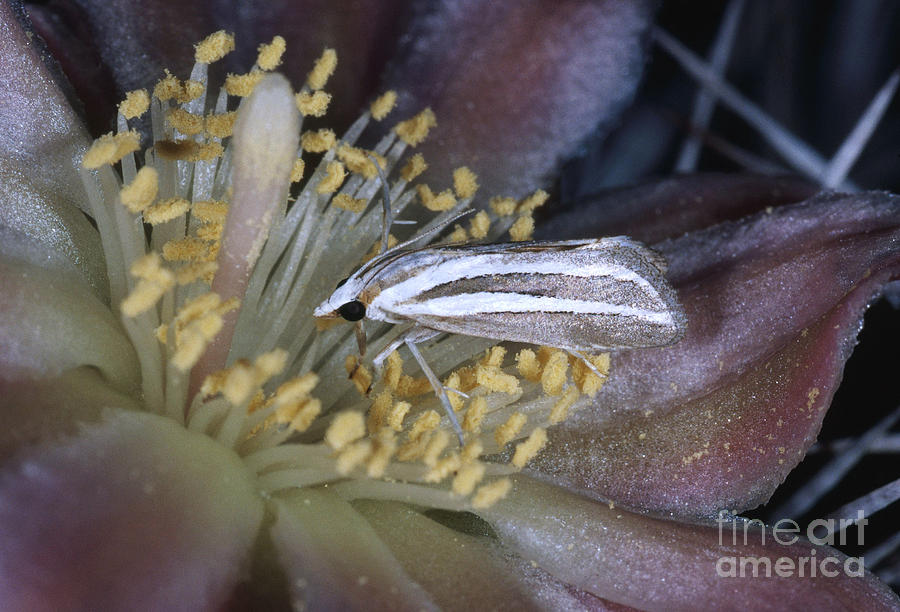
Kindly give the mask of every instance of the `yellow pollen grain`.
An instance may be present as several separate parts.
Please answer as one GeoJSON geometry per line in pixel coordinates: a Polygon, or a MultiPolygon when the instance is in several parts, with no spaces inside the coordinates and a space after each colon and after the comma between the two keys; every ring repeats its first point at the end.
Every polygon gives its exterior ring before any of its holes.
{"type": "Polygon", "coordinates": [[[487,413],[487,403],[485,397],[477,397],[471,401],[461,425],[464,431],[472,433],[478,432],[483,421],[487,413]]]}
{"type": "Polygon", "coordinates": [[[220,239],[224,229],[224,223],[219,223],[207,222],[196,229],[196,236],[200,239],[209,242],[216,242],[220,239]]]}
{"type": "Polygon", "coordinates": [[[404,375],[400,377],[397,388],[397,395],[403,397],[417,396],[431,391],[431,385],[425,377],[415,377],[404,375]]]}
{"type": "Polygon", "coordinates": [[[328,193],[332,193],[338,190],[346,177],[346,172],[342,163],[337,161],[331,161],[326,167],[326,175],[319,183],[316,188],[317,193],[323,194],[328,193]]]}
{"type": "Polygon", "coordinates": [[[527,216],[522,216],[517,219],[510,228],[509,232],[510,236],[513,241],[522,241],[529,240],[533,234],[535,225],[533,217],[527,216]]]}
{"type": "Polygon", "coordinates": [[[209,255],[209,248],[204,242],[194,237],[189,236],[182,239],[169,241],[163,245],[162,253],[163,257],[166,261],[184,261],[188,262],[202,260],[209,255]]]}
{"type": "Polygon", "coordinates": [[[176,270],[176,280],[178,284],[184,286],[202,279],[210,283],[218,267],[216,262],[196,262],[185,265],[176,270]]]}
{"type": "Polygon", "coordinates": [[[334,49],[326,48],[315,64],[313,68],[309,73],[307,77],[307,83],[311,90],[318,90],[323,88],[334,71],[337,65],[337,55],[334,49]]]}
{"type": "Polygon", "coordinates": [[[104,165],[116,163],[126,155],[138,150],[140,146],[140,135],[135,129],[125,132],[121,132],[114,135],[110,133],[103,136],[96,140],[84,156],[82,162],[83,167],[87,169],[96,169],[104,165]]]}
{"type": "Polygon", "coordinates": [[[374,179],[378,174],[375,166],[368,156],[373,156],[378,162],[382,169],[386,168],[386,159],[382,156],[376,153],[351,146],[346,144],[341,144],[337,150],[337,156],[346,166],[351,171],[362,175],[367,179],[374,179]]]}
{"type": "Polygon", "coordinates": [[[450,435],[444,430],[438,430],[430,439],[424,453],[422,460],[425,465],[432,467],[436,466],[441,454],[448,446],[450,442],[450,435]]]}
{"type": "Polygon", "coordinates": [[[413,117],[396,125],[394,130],[401,139],[410,146],[416,146],[425,140],[431,128],[437,126],[436,116],[430,108],[426,108],[413,117]]]}
{"type": "Polygon", "coordinates": [[[534,351],[530,349],[523,349],[516,355],[517,369],[520,375],[531,382],[537,382],[541,380],[541,366],[534,351]]]}
{"type": "Polygon", "coordinates": [[[420,153],[415,153],[407,162],[401,170],[401,177],[404,181],[409,182],[413,180],[423,173],[428,167],[422,154],[420,153]]]}
{"type": "Polygon", "coordinates": [[[209,64],[217,61],[221,59],[235,48],[234,36],[223,30],[220,30],[210,35],[200,42],[195,45],[195,62],[200,63],[209,64]]]}
{"type": "Polygon", "coordinates": [[[461,466],[461,462],[458,454],[453,453],[437,461],[430,471],[425,474],[424,478],[425,482],[434,484],[439,483],[458,470],[461,466]]]}
{"type": "Polygon", "coordinates": [[[181,372],[186,372],[192,368],[199,359],[206,347],[207,343],[200,334],[188,329],[187,332],[181,334],[181,342],[175,351],[172,356],[172,364],[181,372]]]}
{"type": "Polygon", "coordinates": [[[155,168],[151,166],[144,166],[137,173],[132,181],[121,189],[119,195],[120,200],[125,207],[131,212],[136,214],[142,211],[152,204],[158,193],[158,174],[155,168]]]}
{"type": "MultiPolygon", "coordinates": [[[[452,408],[455,412],[459,412],[462,408],[464,403],[464,399],[462,395],[448,390],[447,395],[452,408]]],[[[450,390],[461,390],[460,387],[461,382],[459,372],[452,372],[443,383],[445,387],[450,390]]]]}
{"type": "Polygon", "coordinates": [[[234,111],[217,114],[208,114],[205,119],[205,127],[206,131],[211,137],[220,138],[228,137],[232,135],[237,113],[234,111]]]}
{"type": "Polygon", "coordinates": [[[412,406],[409,402],[399,401],[393,404],[387,414],[386,425],[394,431],[399,432],[403,430],[403,420],[409,412],[412,406]]]}
{"type": "Polygon", "coordinates": [[[133,119],[139,117],[145,113],[149,108],[150,98],[146,88],[127,92],[125,98],[118,106],[118,112],[126,119],[133,119]]]}
{"type": "Polygon", "coordinates": [[[175,278],[172,272],[162,267],[160,259],[156,252],[151,252],[135,261],[130,268],[131,275],[141,280],[128,296],[122,302],[120,308],[125,317],[133,317],[152,308],[162,295],[174,286],[175,278]]]}
{"type": "Polygon", "coordinates": [[[416,440],[420,438],[425,434],[434,430],[440,425],[440,414],[434,410],[428,410],[418,416],[409,430],[408,437],[411,440],[416,440]]]}
{"type": "Polygon", "coordinates": [[[578,390],[574,387],[570,387],[556,402],[552,408],[548,420],[550,424],[557,424],[565,420],[571,407],[577,399],[579,394],[578,390]]]}
{"type": "Polygon", "coordinates": [[[475,487],[484,477],[486,466],[480,462],[473,462],[462,466],[453,480],[452,485],[452,490],[456,495],[467,496],[471,494],[475,487]]]}
{"type": "Polygon", "coordinates": [[[484,356],[479,362],[482,366],[489,367],[498,367],[502,366],[504,360],[508,349],[502,346],[496,345],[486,350],[484,356]]]}
{"type": "Polygon", "coordinates": [[[453,178],[454,190],[458,198],[463,199],[473,198],[479,186],[477,180],[477,175],[467,167],[463,166],[453,171],[453,178]]]}
{"type": "MultiPolygon", "coordinates": [[[[219,314],[214,312],[207,314],[198,320],[190,324],[178,337],[178,345],[172,357],[172,362],[175,367],[183,372],[190,370],[196,363],[202,355],[208,344],[222,328],[223,320],[219,314]]],[[[240,380],[227,376],[222,384],[223,391],[227,388],[230,393],[238,394],[240,380]]],[[[249,387],[248,394],[253,390],[249,387]]]]}
{"type": "Polygon", "coordinates": [[[536,209],[544,204],[549,199],[549,194],[543,190],[537,190],[531,195],[521,201],[515,211],[521,214],[533,212],[536,209]]]}
{"type": "Polygon", "coordinates": [[[396,103],[397,97],[397,93],[393,90],[388,90],[376,99],[370,106],[370,113],[373,119],[380,121],[386,117],[393,109],[396,103]]]}
{"type": "Polygon", "coordinates": [[[448,235],[444,241],[449,244],[460,243],[468,241],[468,233],[463,227],[458,224],[456,224],[453,231],[448,235]]]}
{"type": "Polygon", "coordinates": [[[567,378],[568,362],[568,357],[565,352],[557,350],[553,352],[544,367],[541,376],[541,382],[544,392],[548,395],[560,395],[567,378]]]}
{"type": "Polygon", "coordinates": [[[421,457],[424,452],[430,438],[431,434],[427,432],[417,438],[409,440],[400,447],[397,452],[396,457],[398,461],[406,462],[413,461],[421,457]]]}
{"type": "Polygon", "coordinates": [[[165,101],[173,99],[180,95],[183,91],[183,87],[177,78],[166,70],[166,76],[155,84],[153,95],[154,97],[161,101],[165,101]]]}
{"type": "Polygon", "coordinates": [[[155,329],[155,335],[157,339],[161,344],[165,346],[168,341],[168,324],[163,323],[155,329]]]}
{"type": "Polygon", "coordinates": [[[476,369],[476,379],[478,384],[490,391],[497,391],[512,394],[519,392],[520,390],[519,380],[513,375],[504,373],[495,367],[486,367],[479,364],[476,369]]]}
{"type": "Polygon", "coordinates": [[[452,191],[448,189],[436,195],[432,191],[427,185],[418,185],[416,189],[422,203],[429,211],[437,212],[449,210],[453,208],[457,202],[452,191]]]}
{"type": "MultiPolygon", "coordinates": [[[[580,360],[574,361],[573,372],[573,378],[578,386],[582,393],[592,397],[602,388],[606,381],[606,377],[600,377],[589,368],[580,360]]],[[[604,375],[608,374],[610,366],[610,356],[608,352],[603,354],[587,357],[590,361],[599,372],[604,375]]]]}
{"type": "Polygon", "coordinates": [[[547,432],[542,428],[535,428],[526,440],[518,444],[514,453],[512,464],[516,467],[521,469],[539,453],[547,443],[547,432]]]}
{"type": "Polygon", "coordinates": [[[225,83],[225,90],[230,95],[241,97],[248,97],[266,74],[260,71],[255,71],[243,74],[228,74],[225,83]]]}
{"type": "Polygon", "coordinates": [[[309,372],[301,376],[293,378],[280,385],[274,394],[273,399],[277,405],[279,405],[296,402],[306,398],[319,382],[319,378],[317,374],[313,372],[309,372]]]}
{"type": "Polygon", "coordinates": [[[178,311],[176,317],[179,321],[188,322],[193,320],[204,314],[217,308],[221,303],[221,297],[215,292],[209,291],[185,302],[183,306],[178,311]]]}
{"type": "Polygon", "coordinates": [[[361,438],[365,435],[365,425],[362,413],[355,411],[344,411],[335,416],[332,422],[327,429],[325,435],[325,442],[333,449],[339,451],[351,443],[361,438]]]}
{"type": "Polygon", "coordinates": [[[155,142],[155,149],[160,158],[173,161],[181,160],[194,162],[201,161],[208,161],[221,156],[224,150],[221,144],[216,142],[204,143],[198,143],[192,140],[181,139],[183,140],[164,140],[155,142]]]}
{"type": "Polygon", "coordinates": [[[490,227],[490,216],[484,211],[479,211],[471,220],[469,231],[473,239],[480,240],[486,238],[490,227]]]}
{"type": "Polygon", "coordinates": [[[479,439],[475,438],[468,442],[463,448],[460,454],[460,459],[464,465],[477,460],[484,450],[483,445],[479,439]]]}
{"type": "Polygon", "coordinates": [[[357,356],[353,355],[348,355],[345,360],[345,368],[351,381],[361,394],[366,394],[371,386],[373,379],[371,372],[362,364],[357,356]]]}
{"type": "Polygon", "coordinates": [[[509,492],[512,486],[511,481],[507,478],[503,478],[486,485],[480,486],[472,500],[472,506],[476,509],[483,509],[491,507],[498,501],[504,498],[509,492]]]}
{"type": "Polygon", "coordinates": [[[207,222],[223,223],[226,219],[228,208],[228,203],[220,200],[201,200],[193,203],[191,211],[194,218],[207,222]]]}
{"type": "Polygon", "coordinates": [[[191,80],[188,80],[184,82],[182,91],[180,95],[176,97],[176,102],[183,103],[189,102],[198,98],[202,95],[205,90],[203,83],[191,80]]]}
{"type": "Polygon", "coordinates": [[[396,349],[390,354],[386,360],[383,372],[382,379],[387,387],[394,392],[399,388],[399,381],[402,374],[403,361],[396,349]]]}
{"type": "Polygon", "coordinates": [[[374,449],[368,459],[366,465],[367,476],[371,478],[381,478],[384,474],[389,463],[397,448],[396,438],[393,432],[387,429],[381,429],[376,435],[374,439],[374,449]]]}
{"type": "Polygon", "coordinates": [[[203,117],[189,112],[181,108],[175,108],[168,111],[166,118],[171,126],[183,134],[188,135],[193,135],[200,134],[204,128],[204,121],[203,117]]]}
{"type": "Polygon", "coordinates": [[[341,209],[356,213],[360,213],[364,211],[367,204],[367,200],[362,198],[354,198],[344,193],[335,196],[332,200],[333,205],[341,209]]]}
{"type": "Polygon", "coordinates": [[[240,360],[226,370],[227,372],[221,391],[226,400],[234,406],[238,406],[250,397],[254,392],[256,388],[255,382],[256,378],[254,370],[250,364],[242,360],[240,360]]]}
{"type": "Polygon", "coordinates": [[[516,438],[519,434],[527,421],[526,415],[517,411],[509,417],[505,423],[496,428],[494,432],[494,438],[498,447],[503,448],[509,442],[516,438]]]}
{"type": "Polygon", "coordinates": [[[263,44],[259,46],[256,64],[264,71],[271,71],[281,64],[283,55],[286,49],[286,42],[284,38],[276,35],[269,44],[263,44]]]}
{"type": "Polygon", "coordinates": [[[207,376],[202,383],[200,391],[203,397],[209,397],[217,393],[220,393],[227,375],[227,372],[223,370],[218,370],[207,376]]]}
{"type": "Polygon", "coordinates": [[[517,206],[516,200],[510,197],[494,197],[489,200],[489,205],[493,212],[499,216],[508,216],[514,214],[517,206]]]}
{"type": "Polygon", "coordinates": [[[298,432],[302,432],[306,431],[320,414],[322,407],[321,401],[316,398],[312,398],[303,405],[289,425],[291,429],[298,432]]]}
{"type": "Polygon", "coordinates": [[[354,469],[365,461],[372,451],[372,444],[370,440],[363,440],[347,445],[339,454],[336,461],[336,470],[341,475],[347,475],[354,469]]]}
{"type": "Polygon", "coordinates": [[[278,348],[258,356],[254,361],[254,365],[257,371],[258,379],[258,384],[262,385],[272,377],[282,372],[287,364],[288,352],[283,349],[278,348]]]}
{"type": "Polygon", "coordinates": [[[312,153],[323,153],[327,151],[335,145],[336,139],[335,133],[329,129],[323,129],[316,131],[307,131],[301,134],[300,142],[303,150],[312,153]]]}
{"type": "Polygon", "coordinates": [[[298,109],[304,116],[321,117],[325,115],[332,98],[331,94],[320,90],[312,92],[302,92],[295,94],[295,103],[298,109]]]}
{"type": "Polygon", "coordinates": [[[190,208],[190,202],[183,198],[173,197],[155,204],[147,208],[143,212],[143,216],[144,222],[154,226],[176,219],[186,214],[190,208]]]}
{"type": "Polygon", "coordinates": [[[290,179],[293,184],[302,180],[305,169],[305,164],[303,160],[299,158],[294,161],[291,172],[290,179]]]}

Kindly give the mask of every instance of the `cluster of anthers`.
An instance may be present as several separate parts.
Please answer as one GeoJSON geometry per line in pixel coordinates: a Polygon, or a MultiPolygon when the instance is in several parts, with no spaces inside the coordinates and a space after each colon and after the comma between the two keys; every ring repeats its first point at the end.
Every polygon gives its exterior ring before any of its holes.
{"type": "MultiPolygon", "coordinates": [[[[382,188],[373,159],[394,179],[389,187],[395,213],[401,213],[415,200],[437,215],[418,230],[424,232],[469,206],[478,187],[476,176],[466,167],[453,172],[453,188],[436,193],[425,184],[410,185],[427,167],[421,153],[403,158],[407,149],[420,143],[437,121],[429,109],[397,124],[368,151],[356,146],[371,122],[382,122],[395,105],[396,93],[387,91],[339,138],[329,129],[300,132],[303,117],[322,117],[332,97],[323,90],[338,61],[334,50],[325,50],[298,93],[290,92],[283,76],[271,76],[286,48],[281,36],[260,47],[255,67],[244,75],[230,75],[212,100],[207,67],[235,48],[233,36],[219,31],[195,46],[196,65],[185,82],[168,73],[152,91],[131,91],[119,107],[117,132],[99,138],[84,156],[82,175],[107,256],[111,299],[140,358],[144,405],[234,449],[257,474],[263,495],[294,487],[326,486],[349,497],[388,498],[456,510],[486,508],[505,495],[511,485],[506,475],[524,467],[546,444],[546,427],[559,422],[599,390],[608,367],[608,355],[593,357],[594,371],[562,350],[524,348],[509,360],[506,349],[484,340],[458,336],[445,337],[423,351],[448,388],[463,392],[448,394],[466,436],[461,448],[427,380],[406,374],[398,352],[390,356],[379,381],[357,357],[352,325],[317,329],[310,313],[338,281],[378,251],[383,212],[377,200],[382,188]],[[139,167],[140,133],[128,125],[149,111],[153,139],[139,167]],[[320,159],[304,180],[304,156],[320,159]],[[235,97],[245,98],[238,111],[228,110],[235,97]],[[279,87],[294,96],[286,106],[279,87]],[[481,360],[461,365],[482,352],[481,360]]],[[[492,241],[507,233],[514,240],[529,239],[533,226],[532,212],[548,197],[540,191],[525,199],[495,198],[464,225],[457,224],[442,242],[492,241]]],[[[397,336],[396,327],[380,324],[369,329],[369,345],[376,352],[397,336]]]]}

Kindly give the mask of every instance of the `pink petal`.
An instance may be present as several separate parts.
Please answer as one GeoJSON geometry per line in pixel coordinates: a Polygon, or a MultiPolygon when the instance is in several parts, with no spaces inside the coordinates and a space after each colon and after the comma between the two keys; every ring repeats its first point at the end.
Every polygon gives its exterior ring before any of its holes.
{"type": "Polygon", "coordinates": [[[658,245],[670,261],[669,275],[679,292],[689,320],[686,338],[673,347],[614,354],[611,379],[598,396],[595,406],[551,433],[552,445],[537,459],[537,469],[557,480],[633,507],[690,516],[713,515],[719,508],[744,509],[763,503],[802,457],[816,436],[858,332],[865,307],[887,281],[900,274],[900,198],[882,193],[829,195],[695,233],[658,245]]]}
{"type": "Polygon", "coordinates": [[[406,94],[397,115],[410,114],[427,105],[437,114],[438,127],[422,147],[430,168],[428,176],[441,190],[450,184],[450,172],[459,165],[467,165],[479,174],[484,194],[522,196],[544,183],[565,156],[599,125],[606,130],[631,99],[643,68],[644,39],[652,17],[651,3],[624,1],[587,2],[530,0],[503,4],[487,0],[461,0],[430,7],[415,19],[397,63],[393,65],[386,83],[406,94]]]}
{"type": "Polygon", "coordinates": [[[84,427],[78,436],[55,446],[46,446],[23,455],[0,475],[0,600],[5,610],[151,610],[196,610],[219,609],[239,579],[263,516],[262,505],[254,490],[254,480],[235,455],[204,436],[192,434],[166,418],[143,413],[110,411],[103,423],[84,427]]]}
{"type": "Polygon", "coordinates": [[[738,523],[736,544],[732,542],[731,521],[725,521],[722,527],[681,523],[628,512],[525,477],[516,477],[512,493],[483,514],[496,531],[501,541],[526,559],[531,559],[556,577],[602,598],[641,609],[692,610],[715,609],[826,609],[893,610],[900,606],[900,599],[869,573],[857,578],[851,574],[860,567],[850,562],[848,574],[844,572],[845,556],[832,548],[811,544],[803,539],[790,544],[793,533],[783,531],[778,535],[786,545],[777,544],[770,529],[764,534],[757,528],[749,527],[747,543],[743,539],[743,525],[738,523]],[[726,577],[731,557],[765,559],[774,567],[768,575],[760,568],[760,577],[726,577]],[[779,576],[774,569],[780,558],[784,576],[779,576]],[[811,575],[812,559],[816,559],[817,576],[811,575]],[[833,578],[822,574],[822,567],[828,573],[838,570],[833,578]],[[800,576],[800,563],[805,563],[806,573],[800,576]],[[790,559],[795,570],[785,571],[790,559]]]}
{"type": "Polygon", "coordinates": [[[0,3],[0,146],[0,226],[10,227],[46,250],[64,255],[82,274],[101,296],[106,292],[105,268],[96,231],[78,210],[87,204],[76,166],[87,143],[87,134],[42,61],[35,44],[22,29],[10,4],[0,3]]]}

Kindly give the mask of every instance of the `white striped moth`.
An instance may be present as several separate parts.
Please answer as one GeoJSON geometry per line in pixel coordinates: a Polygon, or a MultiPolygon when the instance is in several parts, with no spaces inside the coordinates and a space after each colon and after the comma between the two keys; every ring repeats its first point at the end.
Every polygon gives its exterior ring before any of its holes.
{"type": "MultiPolygon", "coordinates": [[[[683,337],[687,321],[673,289],[665,278],[665,261],[659,254],[626,237],[580,240],[472,245],[467,244],[415,248],[416,244],[447,227],[458,215],[425,234],[386,250],[369,261],[340,283],[331,296],[315,309],[314,317],[359,321],[356,334],[363,354],[365,337],[361,324],[363,318],[410,326],[373,359],[377,369],[392,351],[406,343],[441,400],[461,441],[462,433],[443,387],[415,346],[445,332],[505,341],[523,342],[563,349],[573,354],[601,352],[616,349],[665,346],[683,337]]],[[[390,223],[389,203],[385,211],[387,227],[390,223]]],[[[579,355],[591,369],[594,365],[579,355]]]]}

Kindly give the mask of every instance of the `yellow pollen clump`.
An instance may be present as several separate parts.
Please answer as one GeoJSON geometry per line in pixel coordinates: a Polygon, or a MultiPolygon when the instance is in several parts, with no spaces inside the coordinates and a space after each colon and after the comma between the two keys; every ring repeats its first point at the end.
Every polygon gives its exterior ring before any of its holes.
{"type": "Polygon", "coordinates": [[[403,428],[403,420],[409,412],[412,406],[409,402],[399,401],[394,403],[387,414],[386,423],[393,431],[400,432],[403,428]]]}
{"type": "Polygon", "coordinates": [[[436,195],[432,191],[427,185],[418,185],[416,189],[421,201],[426,208],[434,212],[446,211],[451,209],[455,206],[457,202],[451,190],[446,190],[436,195]]]}
{"type": "Polygon", "coordinates": [[[340,451],[336,461],[336,471],[341,475],[347,475],[355,468],[364,462],[372,451],[372,442],[369,440],[361,440],[361,441],[349,444],[340,451]]]}
{"type": "Polygon", "coordinates": [[[517,368],[520,375],[531,382],[537,382],[541,380],[541,365],[534,351],[530,349],[522,349],[516,356],[517,368]]]}
{"type": "Polygon", "coordinates": [[[305,164],[303,160],[299,158],[294,161],[291,172],[290,179],[293,184],[302,180],[305,169],[305,164]]]}
{"type": "Polygon", "coordinates": [[[398,136],[406,143],[411,146],[416,146],[425,140],[431,128],[435,127],[437,123],[435,115],[430,108],[426,108],[418,114],[411,118],[398,124],[394,129],[398,136]]]}
{"type": "Polygon", "coordinates": [[[301,134],[300,142],[303,150],[312,153],[323,153],[327,151],[335,145],[336,139],[335,133],[329,129],[322,129],[315,132],[311,131],[307,131],[301,134]]]}
{"type": "Polygon", "coordinates": [[[226,78],[225,89],[228,94],[239,97],[248,97],[266,74],[260,71],[251,71],[253,72],[242,74],[228,74],[226,78]]]}
{"type": "Polygon", "coordinates": [[[307,83],[310,89],[317,90],[321,89],[326,85],[327,81],[333,73],[337,65],[337,55],[334,49],[326,48],[310,72],[307,77],[307,83]]]}
{"type": "Polygon", "coordinates": [[[367,420],[367,430],[370,434],[374,433],[383,427],[386,423],[387,416],[392,404],[392,396],[389,390],[385,390],[378,394],[369,409],[367,420]]]}
{"type": "Polygon", "coordinates": [[[136,214],[142,211],[152,204],[158,192],[158,172],[151,166],[144,166],[137,173],[131,183],[125,186],[120,190],[119,197],[123,205],[131,212],[136,214]]]}
{"type": "Polygon", "coordinates": [[[552,354],[544,366],[541,376],[541,382],[544,392],[548,395],[558,395],[562,392],[563,386],[567,379],[568,361],[568,357],[564,351],[556,350],[552,354]]]}
{"type": "Polygon", "coordinates": [[[207,222],[224,223],[228,210],[228,203],[218,200],[202,200],[194,202],[192,209],[192,215],[198,219],[207,222]]]}
{"type": "Polygon", "coordinates": [[[429,467],[434,467],[437,463],[440,456],[450,443],[450,437],[446,430],[437,430],[430,439],[426,447],[425,452],[422,458],[422,462],[429,467]]]}
{"type": "Polygon", "coordinates": [[[469,231],[473,239],[480,240],[486,238],[490,227],[490,216],[484,211],[480,211],[471,219],[469,231]]]}
{"type": "Polygon", "coordinates": [[[485,465],[480,462],[472,462],[461,467],[458,472],[452,483],[452,490],[456,495],[467,496],[471,494],[477,484],[484,478],[485,470],[485,465]]]}
{"type": "Polygon", "coordinates": [[[495,429],[494,434],[495,441],[498,447],[503,448],[509,442],[517,437],[526,423],[527,419],[526,415],[516,412],[509,417],[506,422],[495,429]]]}
{"type": "Polygon", "coordinates": [[[326,193],[332,193],[338,190],[343,182],[346,176],[345,168],[341,162],[333,161],[328,163],[326,170],[326,175],[319,183],[316,188],[317,193],[323,194],[326,193]]]}
{"type": "Polygon", "coordinates": [[[216,142],[204,143],[198,143],[192,140],[163,140],[155,142],[155,149],[160,158],[173,161],[181,160],[194,162],[201,161],[208,161],[221,156],[224,150],[221,144],[216,142]]]}
{"type": "Polygon", "coordinates": [[[434,410],[428,410],[417,417],[410,429],[407,436],[411,440],[415,440],[419,439],[427,433],[436,429],[440,423],[440,414],[434,410]]]}
{"type": "Polygon", "coordinates": [[[140,280],[136,286],[122,302],[120,308],[124,316],[133,317],[152,308],[162,295],[174,286],[175,282],[174,273],[162,267],[160,258],[155,252],[151,252],[134,261],[130,269],[130,274],[140,280]]]}
{"type": "Polygon", "coordinates": [[[355,411],[345,411],[336,415],[326,431],[325,436],[325,442],[333,449],[337,451],[341,450],[349,444],[363,437],[366,433],[363,415],[359,412],[355,411]]]}
{"type": "Polygon", "coordinates": [[[162,254],[164,259],[168,261],[186,261],[186,262],[203,260],[208,257],[210,253],[209,248],[206,243],[192,236],[189,236],[181,239],[170,241],[163,245],[163,249],[162,254]]]}
{"type": "Polygon", "coordinates": [[[225,370],[226,374],[222,387],[221,392],[227,401],[233,405],[239,405],[251,396],[255,390],[254,385],[256,377],[252,367],[246,360],[238,360],[237,362],[225,370]]]}
{"type": "Polygon", "coordinates": [[[449,243],[447,244],[462,243],[468,241],[468,233],[463,227],[458,224],[456,224],[453,231],[446,238],[444,242],[449,243]]]}
{"type": "Polygon", "coordinates": [[[593,364],[597,371],[605,376],[601,377],[594,372],[580,359],[573,362],[573,379],[583,394],[593,397],[606,381],[605,375],[608,374],[610,366],[610,356],[608,352],[602,354],[588,357],[589,361],[593,364]]]}
{"type": "Polygon", "coordinates": [[[483,445],[477,438],[470,441],[465,445],[460,453],[460,459],[464,465],[477,460],[484,450],[483,445]]]}
{"type": "Polygon", "coordinates": [[[324,91],[319,90],[312,92],[302,92],[295,94],[295,102],[299,111],[306,116],[321,117],[325,115],[332,96],[324,91]]]}
{"type": "Polygon", "coordinates": [[[452,372],[443,383],[445,387],[449,390],[447,395],[452,408],[458,413],[463,407],[463,397],[459,394],[452,391],[453,390],[461,390],[460,386],[461,384],[460,374],[457,372],[452,372]]]}
{"type": "Polygon", "coordinates": [[[236,111],[232,111],[219,114],[210,114],[205,117],[205,128],[207,132],[211,137],[220,138],[224,138],[232,135],[237,115],[236,111]]]}
{"type": "Polygon", "coordinates": [[[477,397],[472,400],[467,410],[462,424],[461,425],[465,432],[475,433],[479,431],[482,422],[487,412],[487,403],[485,397],[477,397]]]}
{"type": "Polygon", "coordinates": [[[370,106],[370,113],[373,119],[380,121],[386,117],[393,109],[396,103],[397,95],[395,91],[389,90],[377,98],[370,106]]]}
{"type": "Polygon", "coordinates": [[[535,428],[526,440],[518,444],[514,453],[512,464],[516,467],[521,469],[538,454],[547,443],[547,434],[545,429],[541,428],[535,428]]]}
{"type": "Polygon", "coordinates": [[[499,216],[508,216],[513,214],[516,210],[517,204],[516,200],[510,197],[494,197],[489,200],[489,205],[495,214],[499,216]]]}
{"type": "Polygon", "coordinates": [[[183,134],[188,135],[195,135],[201,133],[204,128],[204,121],[203,117],[188,112],[180,108],[169,109],[166,117],[171,126],[183,134]]]}
{"type": "Polygon", "coordinates": [[[477,175],[467,167],[464,166],[456,169],[453,173],[454,190],[458,198],[463,199],[473,198],[479,186],[477,182],[477,175]]]}
{"type": "Polygon", "coordinates": [[[489,367],[501,367],[507,352],[507,350],[504,346],[496,345],[486,350],[484,356],[479,363],[484,366],[489,367]]]}
{"type": "Polygon", "coordinates": [[[337,150],[337,156],[351,171],[362,175],[367,179],[374,179],[378,174],[374,163],[370,160],[368,156],[374,157],[378,162],[383,170],[387,164],[386,158],[376,153],[347,145],[342,143],[337,150]]]}
{"type": "Polygon", "coordinates": [[[513,241],[522,241],[531,239],[534,229],[534,219],[529,216],[523,216],[518,218],[510,228],[509,231],[510,236],[513,241]]]}
{"type": "Polygon", "coordinates": [[[104,165],[116,163],[126,155],[138,150],[140,146],[140,134],[135,130],[115,134],[109,133],[97,139],[83,157],[82,164],[85,169],[96,169],[104,165]]]}
{"type": "Polygon", "coordinates": [[[333,203],[336,207],[356,213],[360,213],[364,211],[367,204],[367,200],[363,198],[358,199],[342,193],[335,196],[332,200],[333,203]]]}
{"type": "Polygon", "coordinates": [[[158,225],[172,220],[182,216],[190,210],[190,202],[183,198],[173,197],[153,205],[143,211],[143,218],[145,222],[151,225],[158,225]]]}
{"type": "Polygon", "coordinates": [[[567,418],[569,410],[578,398],[579,392],[575,387],[570,387],[560,398],[554,405],[548,418],[549,424],[556,424],[561,422],[567,418]]]}
{"type": "Polygon", "coordinates": [[[269,44],[260,45],[258,49],[257,65],[264,71],[271,71],[281,64],[283,55],[286,49],[286,40],[281,36],[275,36],[269,44]]]}
{"type": "Polygon", "coordinates": [[[401,177],[404,181],[409,182],[413,180],[423,173],[428,167],[421,153],[417,153],[410,158],[401,170],[401,177]]]}
{"type": "Polygon", "coordinates": [[[293,430],[301,433],[306,431],[312,424],[321,412],[322,407],[320,399],[312,398],[303,404],[294,417],[290,422],[289,427],[293,430]]]}
{"type": "Polygon", "coordinates": [[[442,481],[452,474],[458,471],[462,465],[458,454],[453,453],[437,461],[430,471],[425,474],[424,481],[430,483],[438,483],[442,481]]]}
{"type": "Polygon", "coordinates": [[[504,373],[497,367],[484,366],[479,364],[476,369],[476,379],[479,385],[483,386],[490,391],[498,391],[510,394],[514,394],[521,391],[518,379],[513,375],[504,373]]]}
{"type": "Polygon", "coordinates": [[[397,448],[396,438],[393,432],[384,428],[378,432],[374,438],[374,449],[367,461],[367,475],[371,478],[378,478],[382,477],[389,463],[397,448]]]}
{"type": "Polygon", "coordinates": [[[147,90],[142,89],[127,92],[125,98],[118,106],[118,111],[125,119],[132,119],[142,116],[149,108],[150,98],[147,90]]]}
{"type": "Polygon", "coordinates": [[[235,48],[234,36],[222,30],[220,30],[210,35],[202,41],[195,45],[195,62],[209,64],[217,61],[221,59],[235,48]]]}
{"type": "Polygon", "coordinates": [[[184,265],[176,271],[176,280],[178,284],[183,286],[201,280],[211,282],[212,278],[218,267],[217,263],[212,261],[206,262],[196,262],[184,265]]]}
{"type": "Polygon", "coordinates": [[[366,367],[362,364],[357,356],[353,355],[348,355],[345,360],[345,368],[351,380],[357,389],[362,394],[367,393],[373,381],[373,376],[366,367]]]}
{"type": "Polygon", "coordinates": [[[284,406],[298,402],[307,398],[309,394],[319,382],[319,378],[317,374],[313,372],[309,372],[299,377],[294,378],[280,385],[273,395],[273,400],[277,407],[284,406]]]}
{"type": "Polygon", "coordinates": [[[503,478],[486,485],[480,486],[472,500],[472,508],[479,509],[489,508],[507,495],[512,486],[511,481],[507,478],[503,478]]]}
{"type": "Polygon", "coordinates": [[[522,214],[532,212],[537,208],[543,205],[549,199],[549,194],[543,190],[538,190],[520,202],[517,207],[516,212],[522,214]]]}

